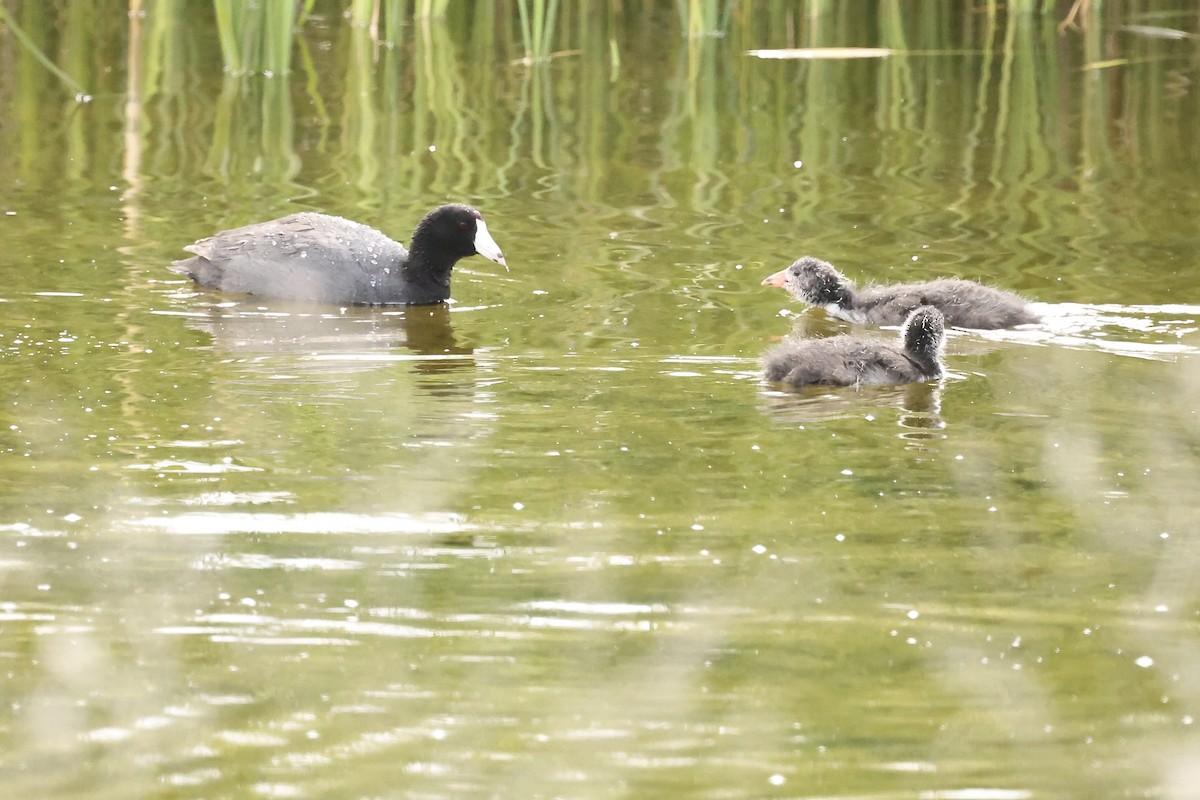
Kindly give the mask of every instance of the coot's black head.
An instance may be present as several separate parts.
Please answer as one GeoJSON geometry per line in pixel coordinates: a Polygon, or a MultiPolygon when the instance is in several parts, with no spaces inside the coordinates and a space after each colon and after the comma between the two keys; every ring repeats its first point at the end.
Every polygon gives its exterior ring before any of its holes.
{"type": "Polygon", "coordinates": [[[945,321],[941,311],[931,306],[920,306],[909,315],[902,328],[901,335],[905,348],[911,356],[927,363],[940,364],[945,338],[945,321]]]}
{"type": "Polygon", "coordinates": [[[797,260],[786,269],[776,273],[763,280],[762,284],[785,288],[800,300],[809,304],[819,306],[833,305],[844,306],[850,303],[853,291],[852,284],[829,263],[810,256],[806,256],[797,260]]]}
{"type": "Polygon", "coordinates": [[[502,251],[490,234],[479,211],[464,204],[448,204],[439,207],[428,213],[414,232],[410,249],[424,260],[449,266],[461,258],[478,254],[507,267],[502,251]]]}

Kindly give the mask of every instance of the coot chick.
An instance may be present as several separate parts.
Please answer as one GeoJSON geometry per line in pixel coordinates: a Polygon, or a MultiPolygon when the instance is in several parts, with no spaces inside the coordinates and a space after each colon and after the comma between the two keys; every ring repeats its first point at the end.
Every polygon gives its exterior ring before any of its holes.
{"type": "Polygon", "coordinates": [[[198,285],[232,293],[244,293],[268,298],[325,303],[364,305],[442,303],[450,297],[450,270],[460,258],[478,254],[507,267],[503,254],[477,210],[464,204],[448,204],[430,211],[414,230],[409,249],[371,227],[339,217],[312,212],[296,213],[277,219],[221,232],[183,248],[197,255],[174,263],[169,269],[192,278],[198,285]]]}
{"type": "Polygon", "coordinates": [[[855,323],[901,324],[913,310],[923,305],[934,306],[943,313],[946,325],[973,329],[997,329],[1038,322],[1040,317],[1030,310],[1027,301],[1014,294],[966,280],[944,278],[920,283],[873,286],[859,290],[829,263],[806,255],[787,268],[764,279],[762,284],[786,289],[803,302],[823,308],[832,315],[855,323]]]}
{"type": "Polygon", "coordinates": [[[764,376],[768,381],[798,387],[809,385],[853,386],[864,384],[889,385],[936,380],[944,374],[942,357],[945,335],[943,314],[933,306],[923,306],[910,314],[902,327],[899,344],[868,340],[842,335],[821,339],[785,341],[768,351],[764,358],[764,376]]]}

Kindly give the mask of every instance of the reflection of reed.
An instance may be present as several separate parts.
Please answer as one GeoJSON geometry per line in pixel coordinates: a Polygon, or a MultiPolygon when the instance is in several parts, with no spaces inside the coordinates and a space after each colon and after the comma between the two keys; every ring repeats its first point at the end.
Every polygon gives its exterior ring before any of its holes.
{"type": "Polygon", "coordinates": [[[727,52],[726,48],[719,47],[718,43],[691,39],[686,49],[688,58],[687,107],[692,133],[688,164],[696,178],[692,194],[692,206],[702,212],[717,213],[723,202],[723,194],[728,181],[720,166],[724,161],[720,140],[725,127],[720,121],[717,57],[727,52]]]}
{"type": "Polygon", "coordinates": [[[126,186],[122,194],[127,235],[131,241],[140,238],[138,227],[140,212],[138,197],[142,189],[141,162],[142,79],[141,4],[140,0],[131,0],[131,8],[129,16],[129,44],[128,48],[124,130],[124,155],[122,173],[126,186]]]}
{"type": "Polygon", "coordinates": [[[686,197],[689,206],[704,214],[717,215],[721,213],[729,180],[722,167],[729,159],[722,142],[725,126],[720,105],[721,78],[717,59],[727,51],[721,42],[709,38],[689,39],[679,52],[676,79],[667,83],[670,88],[669,109],[665,115],[660,130],[659,149],[662,171],[654,175],[656,195],[675,206],[686,197]]]}
{"type": "MultiPolygon", "coordinates": [[[[819,228],[834,195],[855,206],[823,227],[861,226],[861,235],[893,242],[914,232],[941,241],[1014,235],[1022,246],[1001,270],[1037,271],[1062,223],[1026,197],[1035,185],[1067,170],[1076,190],[1094,199],[1081,213],[1112,213],[1105,187],[1116,172],[1137,163],[1160,164],[1190,156],[1188,140],[1165,129],[1195,120],[1195,103],[1181,103],[1178,118],[1166,106],[1189,89],[1171,71],[1172,40],[1112,32],[1121,15],[1093,3],[1081,31],[1060,40],[1051,17],[988,5],[976,13],[956,9],[902,14],[899,3],[883,3],[862,14],[843,4],[685,2],[672,9],[508,0],[474,5],[378,0],[355,3],[359,28],[322,5],[294,35],[295,3],[264,3],[254,19],[249,4],[218,0],[200,25],[183,0],[64,1],[58,4],[22,3],[17,12],[31,43],[87,86],[122,95],[127,104],[121,158],[127,195],[144,191],[146,178],[190,175],[196,140],[206,137],[204,173],[231,187],[243,174],[294,199],[301,154],[315,150],[342,174],[322,185],[336,202],[370,206],[409,205],[416,195],[473,197],[523,193],[532,183],[538,198],[585,200],[601,213],[636,218],[687,206],[690,212],[727,217],[748,198],[800,226],[819,228]],[[747,63],[742,48],[784,44],[814,47],[875,44],[933,55],[899,55],[882,62],[747,63]],[[250,76],[212,91],[214,22],[228,72],[284,71],[297,45],[296,110],[290,81],[250,76]],[[525,46],[524,18],[530,47],[571,46],[579,53],[528,69],[512,68],[525,46]],[[932,197],[911,176],[944,172],[945,193],[932,197]],[[97,28],[95,13],[131,10],[118,29],[97,28]],[[726,37],[687,39],[686,32],[717,28],[726,37]],[[958,95],[944,89],[964,71],[971,77],[958,95]],[[126,71],[96,69],[112,52],[126,71]],[[382,49],[368,30],[374,23],[390,46],[382,49]],[[940,131],[965,129],[968,134],[948,141],[940,131]],[[1079,72],[1074,61],[1109,67],[1079,72]]],[[[61,132],[68,156],[63,171],[76,180],[88,172],[101,135],[86,115],[45,102],[46,93],[63,89],[23,44],[6,35],[0,58],[0,102],[13,144],[0,157],[34,187],[52,178],[38,141],[61,132]]]]}
{"type": "Polygon", "coordinates": [[[997,33],[996,14],[987,14],[986,19],[985,35],[982,44],[981,65],[979,69],[979,80],[975,88],[975,102],[970,127],[966,136],[961,161],[961,171],[964,178],[961,187],[959,201],[954,205],[964,215],[968,214],[969,192],[975,183],[974,162],[983,139],[987,107],[987,87],[992,71],[993,51],[997,33]]]}
{"type": "Polygon", "coordinates": [[[530,64],[547,61],[550,57],[552,37],[554,33],[559,4],[558,0],[517,0],[521,24],[522,37],[525,51],[525,61],[530,64]]]}
{"type": "Polygon", "coordinates": [[[275,183],[289,183],[299,171],[300,163],[294,147],[294,117],[289,86],[286,81],[255,76],[241,77],[226,75],[216,106],[211,138],[205,168],[209,175],[223,180],[255,174],[263,175],[275,183]],[[257,132],[257,147],[253,146],[255,139],[252,132],[257,132]]]}
{"type": "Polygon", "coordinates": [[[413,97],[414,149],[419,153],[429,152],[429,158],[413,160],[434,166],[425,182],[444,196],[469,196],[478,166],[474,149],[481,144],[470,134],[477,129],[469,118],[470,99],[465,95],[466,89],[446,25],[441,24],[425,24],[420,27],[414,51],[413,97]]]}
{"type": "Polygon", "coordinates": [[[530,110],[530,145],[534,163],[541,169],[551,170],[550,160],[557,160],[558,149],[554,145],[557,138],[557,117],[555,113],[555,101],[550,71],[538,71],[529,75],[523,87],[523,96],[527,93],[530,110]]]}
{"type": "Polygon", "coordinates": [[[719,36],[725,32],[733,9],[736,4],[735,0],[678,0],[678,8],[684,31],[689,39],[719,36]]]}
{"type": "MultiPolygon", "coordinates": [[[[937,122],[930,119],[933,111],[927,110],[923,115],[921,105],[905,101],[917,95],[918,84],[914,74],[913,58],[900,57],[887,59],[879,64],[880,74],[877,103],[879,127],[901,135],[894,135],[883,143],[884,152],[882,156],[886,163],[908,165],[911,170],[923,161],[920,143],[923,133],[937,122]]],[[[879,45],[902,52],[911,49],[905,27],[906,15],[897,2],[882,3],[879,13],[879,45]]],[[[930,97],[930,104],[925,109],[934,109],[935,97],[930,97]]]]}
{"type": "Polygon", "coordinates": [[[377,188],[379,176],[378,116],[373,93],[374,81],[373,66],[374,45],[365,29],[353,28],[349,32],[349,57],[346,61],[341,132],[342,148],[348,163],[353,165],[351,179],[354,185],[365,193],[377,188]]]}
{"type": "MultiPolygon", "coordinates": [[[[88,54],[88,48],[68,48],[68,60],[72,62],[65,71],[47,56],[40,43],[26,33],[24,27],[19,24],[5,5],[0,4],[0,20],[6,33],[10,33],[21,45],[24,51],[74,92],[77,100],[89,99],[83,86],[72,75],[83,75],[88,65],[79,62],[85,61],[88,54]]],[[[75,32],[78,36],[87,36],[88,8],[77,2],[67,10],[67,33],[75,32]]],[[[34,29],[38,35],[44,30],[42,24],[35,24],[34,29]]],[[[27,9],[27,15],[32,16],[35,12],[27,9]]],[[[41,23],[41,18],[35,18],[35,23],[41,23]]]]}
{"type": "Polygon", "coordinates": [[[235,75],[264,73],[282,75],[290,71],[293,24],[296,18],[296,4],[290,0],[264,0],[259,3],[247,3],[240,0],[213,0],[222,55],[228,72],[235,75]]]}

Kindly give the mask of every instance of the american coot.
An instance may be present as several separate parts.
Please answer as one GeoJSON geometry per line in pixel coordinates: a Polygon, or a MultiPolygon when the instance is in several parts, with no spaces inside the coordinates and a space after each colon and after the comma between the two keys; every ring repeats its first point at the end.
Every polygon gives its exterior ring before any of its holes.
{"type": "Polygon", "coordinates": [[[799,387],[809,385],[853,386],[863,384],[890,385],[939,379],[945,373],[941,357],[945,338],[943,314],[934,307],[924,306],[912,312],[902,327],[899,344],[866,340],[845,335],[822,339],[787,341],[769,350],[764,357],[764,376],[769,381],[799,387]]]}
{"type": "Polygon", "coordinates": [[[911,311],[922,305],[934,306],[944,314],[946,325],[976,329],[997,329],[1038,322],[1040,318],[1029,309],[1027,301],[1014,294],[960,279],[941,279],[921,283],[874,286],[859,290],[829,263],[806,255],[787,268],[764,279],[761,284],[786,289],[803,302],[823,308],[832,315],[855,323],[901,324],[911,311]]]}
{"type": "Polygon", "coordinates": [[[373,228],[339,217],[306,211],[216,234],[183,248],[197,255],[174,263],[171,269],[196,281],[199,285],[233,293],[245,293],[267,298],[327,303],[369,305],[394,304],[434,304],[449,299],[451,269],[460,258],[478,254],[507,267],[502,251],[491,236],[479,211],[464,204],[448,204],[432,210],[417,226],[408,249],[373,228]]]}

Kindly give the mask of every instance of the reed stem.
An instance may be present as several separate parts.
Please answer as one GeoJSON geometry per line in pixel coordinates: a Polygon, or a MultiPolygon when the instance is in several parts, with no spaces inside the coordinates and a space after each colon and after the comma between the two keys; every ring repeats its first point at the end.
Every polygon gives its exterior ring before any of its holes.
{"type": "Polygon", "coordinates": [[[23,30],[16,22],[4,4],[0,2],[0,18],[18,41],[39,63],[75,92],[77,99],[84,99],[89,97],[83,86],[76,81],[68,74],[51,61],[23,30]]]}

